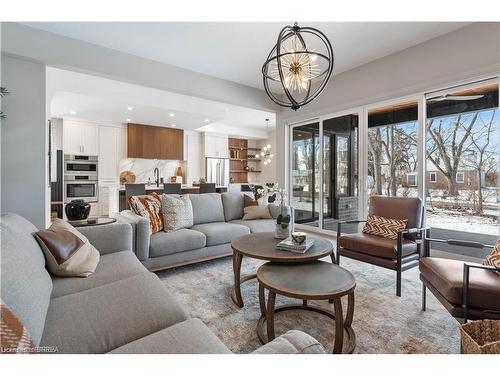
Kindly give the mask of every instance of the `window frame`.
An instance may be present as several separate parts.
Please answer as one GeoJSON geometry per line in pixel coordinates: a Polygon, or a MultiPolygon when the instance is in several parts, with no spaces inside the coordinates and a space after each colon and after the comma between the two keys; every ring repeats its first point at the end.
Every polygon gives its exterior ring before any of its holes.
{"type": "Polygon", "coordinates": [[[429,182],[432,183],[437,183],[437,172],[434,171],[430,171],[429,174],[429,182]]]}
{"type": "Polygon", "coordinates": [[[460,183],[461,184],[465,183],[465,172],[463,171],[457,171],[456,174],[455,179],[456,183],[460,183]],[[462,179],[460,181],[458,177],[460,175],[458,174],[462,175],[462,179]]]}

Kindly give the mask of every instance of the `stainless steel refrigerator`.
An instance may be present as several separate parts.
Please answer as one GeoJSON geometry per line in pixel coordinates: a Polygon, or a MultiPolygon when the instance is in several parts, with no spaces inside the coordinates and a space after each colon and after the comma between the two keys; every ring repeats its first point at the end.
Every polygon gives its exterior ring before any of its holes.
{"type": "Polygon", "coordinates": [[[205,169],[206,173],[205,175],[207,183],[214,183],[218,186],[222,186],[229,187],[229,159],[225,158],[221,158],[207,157],[206,162],[205,169]]]}

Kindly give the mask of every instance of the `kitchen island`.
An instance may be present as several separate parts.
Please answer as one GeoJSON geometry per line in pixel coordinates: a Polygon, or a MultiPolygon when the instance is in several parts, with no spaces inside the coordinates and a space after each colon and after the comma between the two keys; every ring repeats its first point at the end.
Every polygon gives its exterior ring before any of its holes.
{"type": "MultiPolygon", "coordinates": [[[[128,209],[125,191],[125,186],[121,184],[118,190],[119,198],[119,211],[122,211],[128,209]]],[[[181,194],[199,194],[199,186],[187,185],[183,184],[181,187],[181,194]]],[[[150,185],[146,185],[145,188],[147,193],[155,192],[162,195],[164,191],[163,184],[159,184],[158,187],[155,183],[150,185]]],[[[216,192],[220,193],[225,192],[229,189],[223,186],[216,186],[216,192]]]]}

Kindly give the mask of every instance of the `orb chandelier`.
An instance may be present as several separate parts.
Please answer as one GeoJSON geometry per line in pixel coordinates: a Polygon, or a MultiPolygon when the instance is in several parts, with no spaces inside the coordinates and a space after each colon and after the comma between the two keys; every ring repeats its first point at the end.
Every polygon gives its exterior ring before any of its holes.
{"type": "Polygon", "coordinates": [[[311,27],[299,27],[296,22],[293,26],[285,26],[279,34],[277,42],[270,52],[266,61],[262,66],[263,82],[266,93],[276,104],[296,110],[314,100],[325,88],[332,74],[334,62],[333,49],[327,37],[320,31],[311,27]]]}
{"type": "MultiPolygon", "coordinates": [[[[272,145],[268,144],[267,145],[263,147],[261,152],[260,153],[256,153],[255,157],[259,160],[262,156],[263,164],[267,165],[271,163],[272,159],[275,155],[271,153],[271,146],[272,145]]],[[[266,125],[267,135],[269,132],[269,119],[265,119],[266,123],[266,125]]]]}

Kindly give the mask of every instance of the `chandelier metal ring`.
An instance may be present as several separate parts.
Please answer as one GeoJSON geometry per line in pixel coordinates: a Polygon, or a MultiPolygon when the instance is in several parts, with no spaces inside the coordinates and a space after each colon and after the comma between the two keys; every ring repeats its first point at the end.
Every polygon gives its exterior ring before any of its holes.
{"type": "Polygon", "coordinates": [[[300,27],[296,24],[293,26],[286,26],[280,31],[276,45],[272,48],[262,68],[263,82],[266,93],[276,104],[296,110],[315,99],[324,89],[329,81],[333,71],[334,62],[333,49],[327,37],[320,31],[311,27],[300,27]],[[308,35],[318,39],[325,51],[308,50],[303,36],[308,35]],[[292,48],[288,50],[284,44],[293,37],[292,48]],[[270,86],[272,82],[280,85],[273,91],[270,86]],[[327,68],[320,69],[320,60],[327,68]],[[275,92],[279,87],[279,93],[275,92]],[[314,88],[312,83],[316,84],[314,88]]]}

